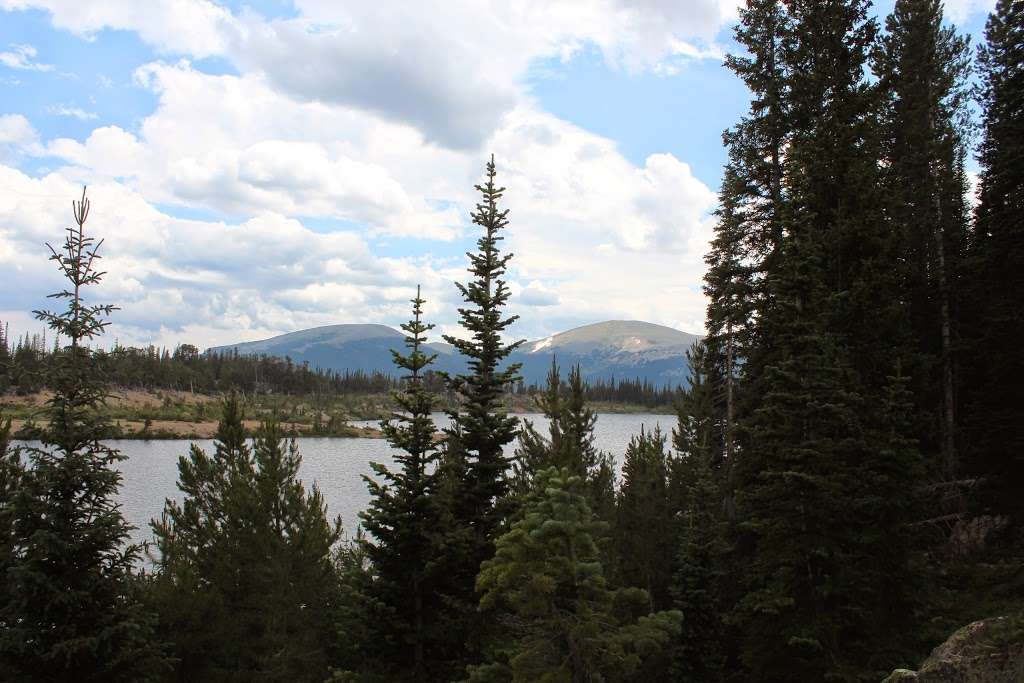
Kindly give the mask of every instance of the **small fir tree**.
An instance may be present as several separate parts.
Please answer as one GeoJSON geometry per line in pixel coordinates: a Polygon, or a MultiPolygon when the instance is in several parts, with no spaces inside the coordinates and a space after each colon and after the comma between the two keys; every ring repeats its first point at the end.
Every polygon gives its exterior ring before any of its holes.
{"type": "Polygon", "coordinates": [[[649,597],[637,589],[611,590],[606,583],[595,540],[602,532],[603,524],[594,519],[582,491],[582,481],[565,470],[550,469],[539,472],[522,516],[498,541],[495,557],[483,564],[477,582],[482,610],[509,614],[509,618],[498,618],[505,627],[508,646],[498,660],[470,669],[470,681],[549,681],[638,680],[667,648],[672,637],[678,633],[681,615],[676,611],[647,614],[649,597]]]}

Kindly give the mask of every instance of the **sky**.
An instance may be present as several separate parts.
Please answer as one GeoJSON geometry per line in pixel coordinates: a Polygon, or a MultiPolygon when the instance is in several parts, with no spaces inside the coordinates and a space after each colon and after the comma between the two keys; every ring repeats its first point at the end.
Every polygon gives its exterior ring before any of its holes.
{"type": "MultiPolygon", "coordinates": [[[[706,307],[701,285],[723,162],[721,133],[745,112],[749,93],[723,65],[723,56],[738,49],[730,36],[738,15],[735,0],[478,0],[341,2],[337,0],[0,0],[0,318],[17,334],[42,330],[30,311],[54,305],[45,296],[63,287],[45,244],[59,244],[84,184],[93,205],[86,232],[102,239],[104,281],[89,293],[92,302],[117,304],[106,339],[132,345],[191,343],[203,348],[336,323],[379,323],[395,326],[409,318],[410,300],[420,284],[435,333],[459,334],[457,282],[467,282],[467,256],[481,231],[471,220],[486,162],[493,153],[510,221],[501,247],[515,254],[509,266],[510,312],[521,317],[508,334],[528,340],[606,319],[639,319],[700,334],[706,307]]],[[[977,41],[993,0],[949,0],[946,15],[977,41]]],[[[892,3],[880,2],[875,11],[884,16],[892,3]]]]}

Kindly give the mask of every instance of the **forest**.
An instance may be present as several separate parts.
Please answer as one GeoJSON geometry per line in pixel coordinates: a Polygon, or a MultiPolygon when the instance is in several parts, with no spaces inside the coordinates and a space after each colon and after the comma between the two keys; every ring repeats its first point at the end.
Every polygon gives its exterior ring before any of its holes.
{"type": "MultiPolygon", "coordinates": [[[[400,386],[400,373],[327,370],[264,354],[216,353],[202,352],[193,344],[181,344],[172,349],[153,347],[127,347],[116,343],[110,350],[96,349],[105,355],[102,363],[107,381],[113,386],[128,389],[185,391],[213,396],[234,391],[251,395],[310,397],[329,403],[331,398],[347,396],[385,396],[400,386]]],[[[47,388],[48,368],[60,352],[59,339],[49,346],[45,331],[10,339],[9,327],[0,323],[0,392],[28,395],[47,388]]],[[[593,402],[650,408],[670,408],[682,387],[656,386],[646,379],[623,377],[585,382],[585,396],[593,402]]],[[[422,380],[448,403],[457,400],[436,372],[427,369],[422,380]]],[[[527,384],[521,378],[507,388],[511,395],[533,399],[543,388],[534,383],[527,384]]]]}
{"type": "MultiPolygon", "coordinates": [[[[84,190],[63,245],[49,250],[67,285],[37,317],[61,342],[42,369],[51,392],[39,445],[15,442],[0,422],[0,679],[18,681],[613,681],[760,682],[954,680],[1011,681],[1017,668],[944,679],[909,674],[959,627],[987,619],[986,639],[956,666],[998,666],[1024,643],[1024,274],[1024,1],[998,0],[976,49],[944,19],[940,0],[896,0],[892,14],[878,23],[867,0],[747,0],[734,34],[744,51],[725,61],[752,93],[748,111],[722,135],[728,155],[707,263],[707,335],[689,352],[690,380],[673,402],[678,421],[670,433],[640,432],[621,455],[598,452],[592,436],[596,418],[578,369],[555,367],[533,398],[551,425],[540,431],[509,414],[506,401],[519,369],[504,362],[520,342],[511,341],[503,236],[516,227],[492,156],[471,218],[480,235],[460,291],[463,337],[443,336],[468,362],[464,374],[432,375],[421,292],[411,292],[405,351],[395,354],[394,413],[381,427],[399,456],[364,476],[372,500],[352,538],[328,514],[320,491],[299,481],[300,451],[273,419],[247,435],[239,393],[225,390],[213,452],[194,446],[179,459],[179,502],[168,501],[145,546],[134,545],[117,502],[119,453],[103,442],[108,355],[93,348],[116,308],[87,298],[102,276],[98,237],[85,230],[90,206],[84,190]],[[438,435],[430,418],[448,392],[451,425],[438,435]],[[966,167],[972,154],[981,168],[974,191],[966,167]]],[[[344,379],[307,371],[282,377],[331,384],[344,379]]]]}

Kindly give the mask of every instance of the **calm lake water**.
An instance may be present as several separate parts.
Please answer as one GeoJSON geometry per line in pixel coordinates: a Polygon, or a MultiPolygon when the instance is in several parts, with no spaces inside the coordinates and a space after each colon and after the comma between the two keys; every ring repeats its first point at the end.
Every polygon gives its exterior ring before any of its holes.
{"type": "MultiPolygon", "coordinates": [[[[322,438],[304,437],[296,440],[303,460],[300,475],[307,487],[315,483],[323,493],[331,516],[340,514],[346,531],[352,534],[359,522],[358,513],[365,508],[369,497],[362,475],[370,473],[369,462],[393,465],[392,451],[384,439],[354,438],[322,438]]],[[[132,534],[135,541],[140,542],[150,537],[149,520],[160,516],[166,498],[176,499],[181,495],[176,485],[178,456],[187,455],[191,441],[185,440],[157,440],[153,441],[117,440],[109,443],[128,457],[120,465],[123,477],[120,499],[126,519],[138,529],[132,534]]],[[[595,429],[595,439],[597,448],[613,454],[619,463],[632,435],[638,433],[642,426],[649,430],[658,425],[669,434],[677,419],[672,415],[640,414],[599,414],[595,429]]],[[[546,421],[542,415],[519,415],[530,420],[546,434],[546,421]]],[[[214,449],[212,440],[199,440],[198,444],[209,453],[214,449]]],[[[447,419],[443,414],[437,414],[434,421],[442,425],[447,419]]],[[[360,422],[355,424],[376,426],[377,422],[360,422]]]]}

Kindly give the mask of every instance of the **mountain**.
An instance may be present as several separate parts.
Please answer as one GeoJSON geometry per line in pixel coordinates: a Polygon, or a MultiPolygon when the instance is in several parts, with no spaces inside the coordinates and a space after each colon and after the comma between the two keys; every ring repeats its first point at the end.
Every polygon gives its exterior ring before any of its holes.
{"type": "Polygon", "coordinates": [[[516,360],[523,363],[523,374],[527,381],[543,380],[553,355],[563,370],[578,363],[585,379],[637,378],[646,379],[657,386],[681,384],[689,374],[684,353],[701,337],[668,327],[640,321],[613,320],[587,325],[556,334],[525,345],[516,360]]]}
{"type": "MultiPolygon", "coordinates": [[[[509,360],[523,364],[521,373],[527,384],[543,382],[553,355],[564,371],[579,362],[584,379],[646,379],[656,386],[681,384],[688,374],[684,352],[700,337],[671,328],[640,321],[606,321],[576,328],[524,344],[509,360]]],[[[394,375],[390,349],[402,349],[403,334],[390,327],[374,324],[345,324],[320,327],[290,333],[263,340],[209,348],[209,353],[225,353],[236,349],[240,354],[262,354],[290,358],[297,363],[308,362],[310,366],[342,371],[346,370],[379,371],[394,375]]],[[[438,356],[433,369],[459,373],[464,367],[462,359],[448,344],[435,343],[427,345],[438,356]]]]}

